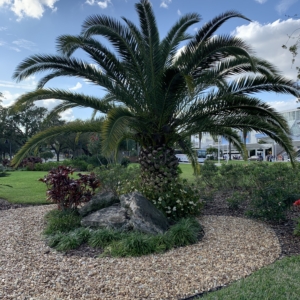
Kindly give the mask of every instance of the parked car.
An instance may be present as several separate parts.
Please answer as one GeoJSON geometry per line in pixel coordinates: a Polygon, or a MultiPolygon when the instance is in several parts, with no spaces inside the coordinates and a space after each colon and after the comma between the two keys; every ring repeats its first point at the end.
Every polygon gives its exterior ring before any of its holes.
{"type": "Polygon", "coordinates": [[[252,156],[247,159],[250,161],[259,161],[260,160],[259,156],[252,156]]]}

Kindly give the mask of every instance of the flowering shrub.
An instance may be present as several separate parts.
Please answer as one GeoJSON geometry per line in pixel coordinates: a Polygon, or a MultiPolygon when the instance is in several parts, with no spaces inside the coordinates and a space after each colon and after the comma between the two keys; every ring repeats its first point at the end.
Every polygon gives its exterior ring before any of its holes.
{"type": "Polygon", "coordinates": [[[128,180],[124,182],[119,182],[118,193],[119,194],[129,193],[138,190],[169,218],[175,220],[189,216],[194,215],[198,215],[203,207],[203,202],[200,201],[200,193],[198,188],[194,185],[189,183],[185,180],[177,179],[168,185],[168,190],[163,192],[154,190],[151,188],[141,186],[139,180],[135,179],[136,180],[128,180]]]}
{"type": "Polygon", "coordinates": [[[68,176],[72,175],[75,170],[70,167],[60,166],[59,165],[56,169],[52,169],[44,178],[38,179],[46,184],[48,189],[46,194],[48,195],[47,200],[53,202],[57,204],[59,210],[76,209],[81,203],[88,202],[94,194],[95,190],[100,186],[100,181],[96,178],[94,173],[87,175],[82,174],[78,173],[79,179],[74,179],[68,176]]]}

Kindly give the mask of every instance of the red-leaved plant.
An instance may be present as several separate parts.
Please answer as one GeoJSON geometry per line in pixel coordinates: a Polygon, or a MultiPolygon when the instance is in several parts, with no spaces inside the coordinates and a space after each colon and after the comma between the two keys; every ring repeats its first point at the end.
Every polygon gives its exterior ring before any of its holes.
{"type": "Polygon", "coordinates": [[[300,208],[300,199],[297,200],[292,204],[297,207],[298,205],[300,208]]]}
{"type": "Polygon", "coordinates": [[[57,204],[59,210],[75,209],[81,204],[90,201],[96,190],[100,185],[100,181],[96,177],[94,173],[86,175],[78,173],[79,179],[74,179],[69,176],[73,174],[75,170],[74,168],[63,166],[58,166],[57,168],[53,168],[44,178],[38,179],[47,185],[47,200],[57,204]]]}

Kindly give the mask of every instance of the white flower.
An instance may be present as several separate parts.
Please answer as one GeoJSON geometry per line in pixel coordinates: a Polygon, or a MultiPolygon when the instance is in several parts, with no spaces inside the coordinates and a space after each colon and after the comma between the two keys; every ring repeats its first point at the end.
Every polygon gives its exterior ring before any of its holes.
{"type": "Polygon", "coordinates": [[[162,199],[163,198],[159,197],[158,201],[162,201],[162,199]]]}
{"type": "Polygon", "coordinates": [[[173,210],[174,211],[176,211],[176,207],[174,205],[173,210]]]}

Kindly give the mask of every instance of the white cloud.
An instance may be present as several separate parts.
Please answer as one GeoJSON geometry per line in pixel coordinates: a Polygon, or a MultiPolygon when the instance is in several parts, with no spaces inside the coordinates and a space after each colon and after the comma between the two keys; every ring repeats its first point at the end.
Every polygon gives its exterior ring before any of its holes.
{"type": "Polygon", "coordinates": [[[181,12],[178,8],[177,13],[179,16],[183,14],[181,12]]]}
{"type": "Polygon", "coordinates": [[[262,4],[268,1],[266,0],[254,0],[257,2],[261,4],[262,4]]]}
{"type": "Polygon", "coordinates": [[[19,48],[23,48],[27,50],[34,51],[34,52],[37,51],[36,44],[33,42],[23,39],[19,39],[12,42],[12,43],[18,47],[19,48]]]}
{"type": "MultiPolygon", "coordinates": [[[[0,31],[4,31],[7,30],[7,27],[0,27],[0,31]]],[[[0,0],[0,1],[1,1],[2,0],[0,0]]]]}
{"type": "Polygon", "coordinates": [[[82,86],[83,85],[79,82],[77,82],[77,84],[73,87],[69,88],[69,90],[77,90],[81,88],[82,86]]]}
{"type": "Polygon", "coordinates": [[[17,93],[16,94],[12,94],[10,91],[4,90],[3,92],[2,90],[3,98],[1,99],[2,101],[2,105],[5,107],[7,107],[11,105],[21,94],[17,93]]]}
{"type": "Polygon", "coordinates": [[[297,103],[297,98],[285,101],[281,101],[267,102],[267,104],[268,104],[275,109],[280,112],[288,110],[297,109],[295,108],[299,107],[299,103],[297,103]]]}
{"type": "Polygon", "coordinates": [[[61,118],[67,121],[74,121],[75,119],[75,115],[74,117],[73,110],[71,109],[69,109],[61,113],[60,112],[60,116],[63,117],[61,118]]]}
{"type": "Polygon", "coordinates": [[[11,0],[0,0],[0,7],[3,6],[11,4],[11,0]]]}
{"type": "Polygon", "coordinates": [[[2,7],[6,7],[8,8],[16,14],[18,18],[17,20],[19,21],[24,17],[28,17],[40,19],[45,11],[46,8],[50,8],[52,11],[56,11],[57,9],[58,8],[53,5],[60,0],[0,0],[0,8],[2,7]]]}
{"type": "Polygon", "coordinates": [[[291,6],[295,3],[299,1],[297,0],[281,0],[279,4],[276,6],[276,10],[277,10],[279,14],[285,13],[289,8],[291,6]]]}
{"type": "Polygon", "coordinates": [[[108,4],[112,3],[111,2],[110,0],[103,0],[105,1],[100,1],[97,3],[100,8],[103,9],[107,8],[108,4]]]}
{"type": "Polygon", "coordinates": [[[31,76],[23,81],[23,83],[18,83],[10,81],[0,80],[0,87],[12,88],[17,89],[28,90],[32,90],[36,88],[37,83],[35,80],[34,76],[31,76]]]}
{"type": "Polygon", "coordinates": [[[167,8],[168,8],[169,4],[173,1],[171,0],[162,0],[161,5],[160,3],[160,7],[167,8]]]}
{"type": "Polygon", "coordinates": [[[21,52],[21,50],[19,48],[15,47],[8,47],[11,49],[17,52],[21,52]]]}
{"type": "Polygon", "coordinates": [[[272,23],[265,24],[261,24],[257,22],[253,22],[247,25],[237,27],[233,34],[241,38],[247,42],[255,52],[255,54],[259,57],[267,60],[274,64],[281,72],[285,76],[295,81],[297,72],[296,71],[295,66],[300,65],[300,54],[296,59],[294,67],[291,63],[292,57],[289,51],[282,48],[282,44],[286,44],[288,38],[287,35],[292,33],[295,29],[300,27],[300,20],[287,19],[289,20],[282,21],[278,20],[272,23]]]}
{"type": "Polygon", "coordinates": [[[99,1],[98,2],[94,0],[86,0],[86,2],[84,3],[91,5],[97,4],[101,9],[105,9],[107,8],[110,3],[111,5],[111,0],[107,0],[99,1]]]}

